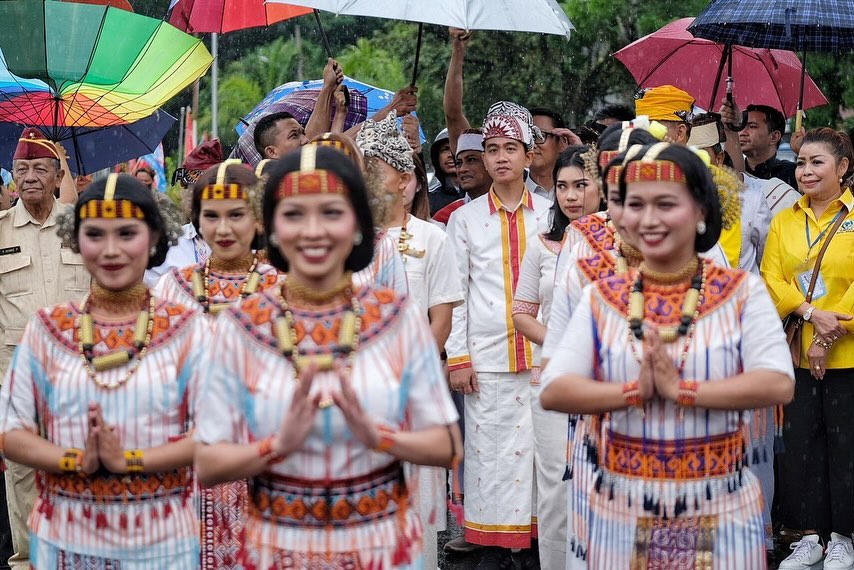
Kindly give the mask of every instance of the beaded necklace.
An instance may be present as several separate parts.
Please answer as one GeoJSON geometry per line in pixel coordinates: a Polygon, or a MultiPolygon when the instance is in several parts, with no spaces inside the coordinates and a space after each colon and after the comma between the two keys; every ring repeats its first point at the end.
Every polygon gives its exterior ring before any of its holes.
{"type": "MultiPolygon", "coordinates": [[[[289,279],[286,278],[281,288],[279,300],[284,316],[277,319],[273,324],[279,350],[290,362],[294,371],[294,380],[299,381],[300,372],[313,363],[317,364],[319,371],[328,371],[334,368],[336,355],[346,357],[344,368],[344,375],[349,377],[358,347],[361,324],[362,307],[350,284],[344,291],[350,298],[351,310],[347,311],[342,315],[339,329],[338,344],[332,347],[329,353],[314,355],[301,355],[299,347],[294,317],[287,299],[287,287],[289,279]]],[[[329,397],[320,401],[320,408],[328,408],[334,403],[329,397]]],[[[332,295],[327,298],[331,301],[342,292],[334,289],[332,295]]]]}
{"type": "Polygon", "coordinates": [[[148,308],[139,312],[134,329],[134,345],[130,349],[116,351],[99,356],[94,356],[94,322],[91,314],[86,311],[89,304],[90,294],[85,297],[80,306],[80,313],[77,323],[76,335],[78,340],[78,349],[81,360],[90,378],[99,386],[106,389],[114,389],[126,383],[137,370],[151,343],[154,320],[156,301],[150,292],[146,292],[148,296],[148,308]],[[134,364],[122,378],[112,381],[105,381],[97,377],[97,373],[123,366],[129,363],[136,356],[134,364]]]}
{"type": "MultiPolygon", "coordinates": [[[[230,303],[210,303],[210,278],[211,256],[205,262],[204,267],[202,271],[194,270],[191,278],[191,282],[193,293],[197,300],[202,306],[205,313],[209,313],[215,315],[230,305],[230,303]]],[[[256,270],[258,262],[257,252],[254,256],[246,276],[242,281],[239,292],[239,297],[244,298],[256,292],[259,285],[261,276],[256,270]]]]}
{"type": "Polygon", "coordinates": [[[680,337],[685,337],[685,342],[680,356],[679,371],[684,369],[696,322],[699,316],[699,308],[704,301],[707,272],[707,263],[696,258],[677,274],[665,274],[653,271],[642,264],[632,285],[627,316],[629,327],[629,341],[633,354],[637,360],[641,361],[634,340],[644,340],[643,322],[646,305],[644,295],[644,276],[661,283],[680,283],[691,277],[691,288],[686,292],[681,309],[680,324],[676,327],[659,327],[660,339],[666,343],[675,342],[680,337]]]}

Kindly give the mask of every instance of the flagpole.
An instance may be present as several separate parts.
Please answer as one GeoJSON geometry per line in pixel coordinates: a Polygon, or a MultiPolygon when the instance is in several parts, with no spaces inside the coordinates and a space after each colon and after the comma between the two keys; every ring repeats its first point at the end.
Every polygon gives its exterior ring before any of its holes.
{"type": "Polygon", "coordinates": [[[218,67],[217,63],[218,51],[218,34],[213,32],[211,39],[211,52],[213,60],[212,66],[211,97],[211,128],[212,138],[218,138],[218,67]]]}

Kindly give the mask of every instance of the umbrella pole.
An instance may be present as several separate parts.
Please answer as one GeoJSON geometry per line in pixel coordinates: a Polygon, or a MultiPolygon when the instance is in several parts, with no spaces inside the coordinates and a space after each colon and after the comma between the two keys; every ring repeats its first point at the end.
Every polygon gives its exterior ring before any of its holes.
{"type": "Polygon", "coordinates": [[[318,9],[314,9],[314,14],[324,48],[328,57],[334,59],[332,53],[328,39],[320,17],[320,13],[318,9]]]}
{"type": "Polygon", "coordinates": [[[710,112],[714,111],[713,107],[714,107],[725,63],[726,63],[728,54],[729,44],[723,46],[720,63],[717,72],[711,97],[709,104],[710,108],[708,111],[710,112]]]}
{"type": "Polygon", "coordinates": [[[213,58],[213,62],[211,68],[211,130],[212,138],[218,138],[218,87],[219,83],[218,78],[218,33],[212,33],[211,38],[211,53],[213,58]]]}
{"type": "Polygon", "coordinates": [[[423,23],[419,22],[416,49],[414,61],[413,72],[413,76],[411,85],[415,87],[418,74],[418,70],[423,34],[423,23]]]}
{"type": "Polygon", "coordinates": [[[802,69],[800,83],[799,97],[795,122],[795,128],[794,133],[799,133],[802,126],[803,112],[803,105],[805,82],[806,67],[807,53],[805,47],[802,56],[802,69]]]}

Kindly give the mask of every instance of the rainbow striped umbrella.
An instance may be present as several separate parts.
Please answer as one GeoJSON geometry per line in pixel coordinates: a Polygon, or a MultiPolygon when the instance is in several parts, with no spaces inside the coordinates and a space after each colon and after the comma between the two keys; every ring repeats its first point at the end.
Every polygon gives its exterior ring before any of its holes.
{"type": "Polygon", "coordinates": [[[204,74],[212,63],[211,55],[200,40],[178,30],[165,22],[111,7],[49,0],[2,0],[0,4],[0,21],[9,23],[0,34],[0,121],[12,122],[54,128],[58,131],[65,127],[101,127],[134,122],[150,115],[171,98],[204,74]]]}

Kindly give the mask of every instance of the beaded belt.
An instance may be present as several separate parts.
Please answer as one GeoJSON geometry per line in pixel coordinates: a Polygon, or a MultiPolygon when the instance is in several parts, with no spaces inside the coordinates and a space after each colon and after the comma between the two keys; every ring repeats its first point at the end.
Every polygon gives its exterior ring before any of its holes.
{"type": "Polygon", "coordinates": [[[184,468],[171,471],[130,475],[93,475],[88,477],[77,474],[61,474],[41,473],[40,486],[47,494],[92,503],[124,503],[148,500],[183,494],[187,491],[190,481],[190,468],[184,468]]]}
{"type": "Polygon", "coordinates": [[[604,458],[603,465],[610,472],[630,477],[658,480],[681,480],[700,479],[710,476],[720,476],[733,473],[740,464],[744,453],[744,438],[741,432],[699,438],[676,440],[646,440],[608,432],[603,454],[604,458]]]}
{"type": "Polygon", "coordinates": [[[254,515],[279,525],[304,527],[349,526],[389,517],[408,503],[408,494],[400,463],[394,463],[387,467],[357,478],[327,481],[299,479],[265,474],[249,481],[249,510],[254,515]]]}

